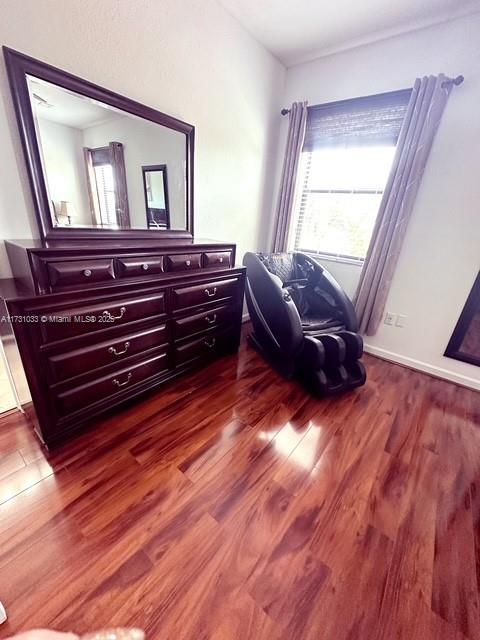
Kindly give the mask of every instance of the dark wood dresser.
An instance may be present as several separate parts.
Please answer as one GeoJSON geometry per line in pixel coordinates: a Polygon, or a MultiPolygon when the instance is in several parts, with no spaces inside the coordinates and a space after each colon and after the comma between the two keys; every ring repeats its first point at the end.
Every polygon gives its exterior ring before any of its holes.
{"type": "MultiPolygon", "coordinates": [[[[148,390],[161,387],[163,383],[222,354],[237,350],[240,338],[245,274],[243,267],[235,267],[235,245],[200,241],[167,244],[161,239],[146,240],[76,242],[7,241],[6,246],[14,277],[24,293],[21,297],[8,296],[4,302],[9,319],[3,318],[13,330],[35,409],[35,428],[42,441],[52,446],[92,418],[148,390]]],[[[13,336],[4,325],[4,339],[13,336]]]]}
{"type": "Polygon", "coordinates": [[[34,427],[43,442],[52,446],[95,417],[202,364],[222,354],[235,351],[239,345],[245,278],[244,267],[235,267],[235,244],[197,240],[194,235],[194,125],[4,46],[5,63],[31,187],[40,240],[5,241],[14,279],[0,282],[0,335],[20,403],[31,416],[34,427]],[[160,225],[151,214],[161,209],[166,214],[160,225]]]}

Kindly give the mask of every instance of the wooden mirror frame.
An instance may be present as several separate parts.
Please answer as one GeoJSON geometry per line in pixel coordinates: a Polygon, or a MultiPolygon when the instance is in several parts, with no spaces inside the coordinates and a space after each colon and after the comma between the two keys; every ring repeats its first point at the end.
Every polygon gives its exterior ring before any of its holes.
{"type": "Polygon", "coordinates": [[[480,366],[480,356],[471,355],[461,350],[461,345],[475,314],[480,311],[480,272],[479,272],[463,309],[458,320],[443,356],[445,356],[475,365],[480,366]]]}
{"type": "Polygon", "coordinates": [[[40,234],[43,240],[94,240],[94,238],[116,240],[143,238],[153,238],[152,234],[158,234],[158,239],[193,239],[193,214],[194,133],[194,126],[59,69],[11,49],[3,46],[5,62],[16,115],[29,176],[40,234]],[[119,229],[111,230],[91,228],[65,228],[52,226],[51,210],[35,127],[27,82],[27,74],[49,82],[66,89],[104,103],[131,114],[185,134],[186,140],[186,230],[119,229]]]}

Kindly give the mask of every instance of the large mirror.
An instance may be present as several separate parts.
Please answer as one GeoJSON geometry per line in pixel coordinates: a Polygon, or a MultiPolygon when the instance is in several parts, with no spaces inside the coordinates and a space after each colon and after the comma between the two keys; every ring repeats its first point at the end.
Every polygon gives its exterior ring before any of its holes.
{"type": "Polygon", "coordinates": [[[479,273],[473,286],[453,333],[444,355],[459,360],[475,365],[480,366],[480,273],[479,273]]]}
{"type": "Polygon", "coordinates": [[[102,238],[117,233],[140,237],[153,232],[162,232],[173,237],[192,235],[193,126],[189,125],[42,63],[7,49],[5,53],[10,80],[40,218],[40,227],[45,238],[92,237],[91,232],[102,238]]]}

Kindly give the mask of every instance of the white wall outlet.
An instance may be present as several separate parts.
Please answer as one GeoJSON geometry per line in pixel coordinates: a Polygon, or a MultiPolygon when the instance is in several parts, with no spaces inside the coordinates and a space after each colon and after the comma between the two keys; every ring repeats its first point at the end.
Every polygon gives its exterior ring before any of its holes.
{"type": "Polygon", "coordinates": [[[396,327],[404,328],[406,320],[406,316],[404,315],[399,314],[397,317],[395,324],[396,327]]]}
{"type": "Polygon", "coordinates": [[[394,324],[396,316],[395,314],[387,311],[385,315],[384,322],[386,324],[391,326],[394,324]]]}

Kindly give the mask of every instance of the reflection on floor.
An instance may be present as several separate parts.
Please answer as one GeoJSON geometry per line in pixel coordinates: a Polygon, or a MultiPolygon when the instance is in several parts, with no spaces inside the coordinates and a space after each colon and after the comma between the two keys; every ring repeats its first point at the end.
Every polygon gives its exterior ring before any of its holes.
{"type": "Polygon", "coordinates": [[[239,355],[222,360],[167,387],[164,391],[116,414],[51,455],[46,455],[18,414],[0,420],[0,576],[0,596],[11,614],[4,633],[38,625],[82,632],[107,625],[134,625],[146,628],[149,639],[296,640],[475,639],[480,637],[478,588],[480,548],[480,394],[367,356],[368,385],[350,394],[321,401],[308,396],[301,388],[280,378],[244,343],[239,355]]]}

